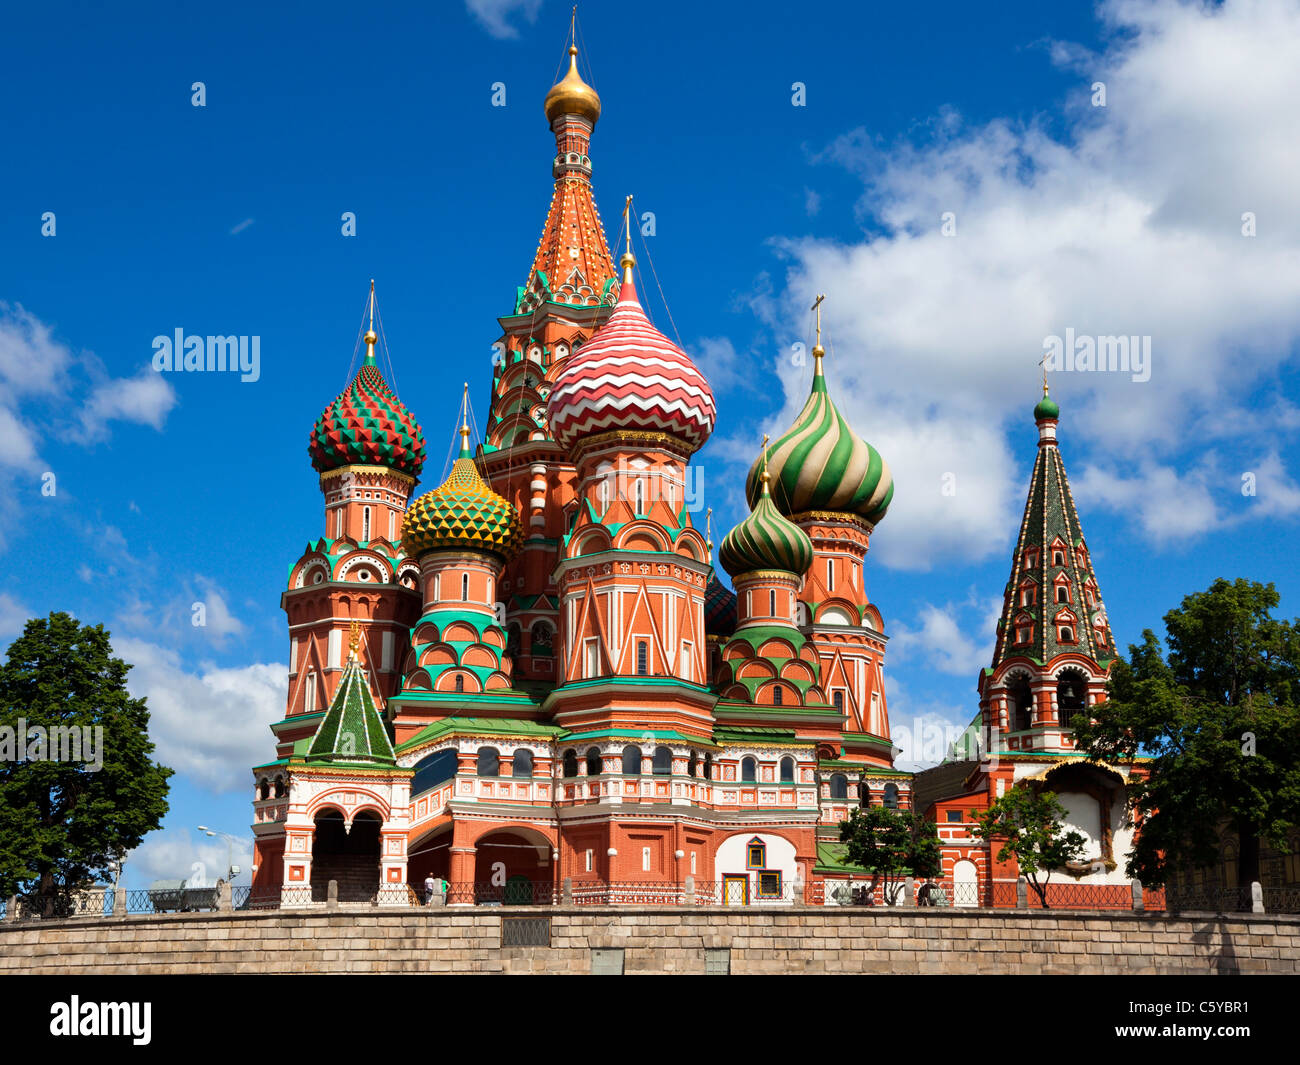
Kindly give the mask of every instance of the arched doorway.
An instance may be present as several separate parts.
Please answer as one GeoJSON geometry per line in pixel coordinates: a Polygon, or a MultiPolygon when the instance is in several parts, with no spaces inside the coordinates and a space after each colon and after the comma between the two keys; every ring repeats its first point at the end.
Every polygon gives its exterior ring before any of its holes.
{"type": "Polygon", "coordinates": [[[362,811],[355,815],[349,831],[340,810],[328,807],[316,814],[312,856],[312,901],[327,901],[329,880],[337,880],[339,902],[371,901],[375,896],[380,886],[380,816],[373,811],[362,811]]]}
{"type": "Polygon", "coordinates": [[[960,907],[976,907],[979,903],[979,896],[978,873],[975,863],[967,859],[961,859],[956,862],[953,869],[953,878],[954,894],[953,905],[960,907]]]}
{"type": "Polygon", "coordinates": [[[481,903],[501,903],[509,905],[522,905],[551,900],[553,873],[550,843],[541,834],[522,829],[504,829],[487,833],[475,842],[475,901],[481,903]]]}

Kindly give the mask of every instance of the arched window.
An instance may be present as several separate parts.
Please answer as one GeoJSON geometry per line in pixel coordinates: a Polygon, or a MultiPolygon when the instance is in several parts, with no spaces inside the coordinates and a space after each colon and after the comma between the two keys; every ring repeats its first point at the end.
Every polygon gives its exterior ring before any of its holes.
{"type": "Polygon", "coordinates": [[[848,795],[848,784],[847,777],[841,773],[837,773],[832,775],[830,782],[830,797],[833,799],[846,799],[848,795]]]}
{"type": "Polygon", "coordinates": [[[1066,584],[1061,584],[1056,587],[1056,602],[1061,604],[1068,603],[1069,599],[1069,590],[1066,584]]]}
{"type": "Polygon", "coordinates": [[[599,485],[599,500],[602,515],[608,509],[609,503],[609,484],[608,477],[602,479],[599,485]]]}
{"type": "Polygon", "coordinates": [[[454,749],[445,749],[433,753],[417,762],[414,767],[415,773],[411,780],[410,793],[413,797],[452,779],[456,774],[458,764],[457,753],[454,749]]]}
{"type": "Polygon", "coordinates": [[[657,775],[671,774],[672,770],[672,753],[670,748],[663,746],[659,746],[655,748],[653,759],[653,773],[657,775]]]}
{"type": "Polygon", "coordinates": [[[636,674],[642,676],[647,675],[648,667],[648,641],[638,641],[636,649],[636,674]]]}
{"type": "Polygon", "coordinates": [[[624,748],[622,755],[622,774],[627,775],[640,775],[641,771],[642,755],[641,749],[637,746],[633,745],[624,748]]]}
{"type": "Polygon", "coordinates": [[[773,687],[773,705],[778,706],[782,706],[784,701],[783,694],[783,688],[779,683],[773,687]]]}
{"type": "Polygon", "coordinates": [[[1068,624],[1059,624],[1058,642],[1063,644],[1075,642],[1073,626],[1068,624]]]}
{"type": "Polygon", "coordinates": [[[769,616],[776,616],[776,594],[775,590],[769,590],[769,616]]]}
{"type": "Polygon", "coordinates": [[[1065,566],[1065,554],[1063,550],[1057,549],[1053,549],[1053,566],[1065,566]]]}
{"type": "Polygon", "coordinates": [[[741,769],[741,778],[742,782],[752,782],[756,781],[756,772],[757,764],[755,759],[751,757],[747,757],[742,760],[741,769]]]}
{"type": "Polygon", "coordinates": [[[1086,701],[1086,685],[1084,675],[1071,670],[1062,674],[1058,680],[1057,693],[1058,718],[1061,725],[1068,725],[1071,717],[1085,709],[1086,701]]]}
{"type": "Polygon", "coordinates": [[[258,788],[258,798],[262,800],[269,799],[271,794],[269,782],[265,779],[260,781],[258,788]]]}
{"type": "Polygon", "coordinates": [[[826,562],[826,572],[827,590],[834,590],[834,560],[828,558],[826,562]]]}
{"type": "Polygon", "coordinates": [[[499,777],[499,753],[497,749],[492,747],[483,747],[478,750],[476,772],[479,777],[499,777]]]}
{"type": "Polygon", "coordinates": [[[841,690],[837,690],[833,692],[833,704],[838,711],[843,712],[844,708],[844,692],[841,690]]]}
{"type": "Polygon", "coordinates": [[[689,756],[687,770],[689,776],[693,778],[697,776],[698,764],[698,755],[696,751],[692,749],[689,756]]]}
{"type": "Polygon", "coordinates": [[[458,693],[463,693],[465,689],[463,684],[465,683],[463,674],[457,674],[454,679],[454,690],[458,693]]]}
{"type": "Polygon", "coordinates": [[[890,783],[885,786],[883,797],[883,806],[890,809],[897,809],[899,804],[899,790],[897,785],[890,783]]]}
{"type": "Polygon", "coordinates": [[[512,777],[527,777],[533,776],[533,755],[530,749],[520,748],[515,751],[512,761],[512,777]]]}
{"type": "Polygon", "coordinates": [[[793,782],[795,779],[795,761],[792,757],[786,756],[781,759],[780,764],[780,778],[781,782],[793,782]]]}
{"type": "Polygon", "coordinates": [[[704,763],[704,778],[708,780],[713,780],[713,757],[712,753],[706,753],[704,763]]]}
{"type": "Polygon", "coordinates": [[[563,765],[562,772],[564,777],[569,778],[578,776],[578,760],[576,751],[572,749],[567,749],[563,755],[563,765]]]}
{"type": "Polygon", "coordinates": [[[544,621],[536,621],[530,630],[531,648],[531,654],[535,656],[550,656],[552,652],[552,635],[550,626],[544,621]]]}
{"type": "Polygon", "coordinates": [[[599,748],[592,746],[586,753],[587,776],[597,776],[601,774],[603,769],[603,762],[599,748]]]}
{"type": "Polygon", "coordinates": [[[274,783],[273,795],[277,798],[283,798],[287,793],[285,779],[281,776],[277,776],[274,783]]]}
{"type": "Polygon", "coordinates": [[[363,509],[363,516],[362,541],[367,543],[370,539],[371,525],[371,507],[365,506],[363,509]]]}
{"type": "Polygon", "coordinates": [[[468,574],[463,574],[461,582],[461,597],[462,601],[468,601],[469,597],[469,578],[468,574]]]}
{"type": "Polygon", "coordinates": [[[1013,732],[1025,731],[1032,727],[1033,717],[1033,695],[1027,678],[1022,674],[1017,677],[1011,686],[1009,694],[1009,717],[1010,727],[1013,732]]]}

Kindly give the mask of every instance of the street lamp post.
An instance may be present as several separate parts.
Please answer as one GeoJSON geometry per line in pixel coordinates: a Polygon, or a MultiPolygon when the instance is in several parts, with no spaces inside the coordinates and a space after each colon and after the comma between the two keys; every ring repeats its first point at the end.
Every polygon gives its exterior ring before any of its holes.
{"type": "Polygon", "coordinates": [[[241,838],[200,825],[197,829],[210,837],[222,837],[228,842],[227,883],[233,882],[234,877],[238,875],[240,871],[238,867],[233,864],[233,842],[244,842],[241,838]]]}

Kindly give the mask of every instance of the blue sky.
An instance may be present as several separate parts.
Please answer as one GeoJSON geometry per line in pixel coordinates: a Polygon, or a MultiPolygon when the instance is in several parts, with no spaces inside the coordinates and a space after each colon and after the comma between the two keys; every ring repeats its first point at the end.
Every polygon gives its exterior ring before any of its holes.
{"type": "MultiPolygon", "coordinates": [[[[741,477],[763,431],[783,431],[807,396],[809,370],[791,356],[808,338],[811,294],[825,291],[831,394],[895,470],[897,501],[873,538],[867,583],[893,637],[887,662],[891,720],[905,749],[920,721],[960,723],[972,717],[1036,444],[1031,416],[1046,335],[1150,335],[1152,377],[1058,373],[1062,447],[1112,623],[1121,647],[1219,575],[1276,581],[1286,615],[1299,614],[1300,582],[1290,552],[1300,511],[1294,390],[1300,319],[1300,7],[1294,2],[1044,4],[789,7],[760,1],[701,5],[582,5],[583,70],[604,101],[592,148],[598,202],[612,241],[625,194],[656,218],[647,246],[681,340],[715,384],[720,424],[699,458],[719,531],[741,517],[741,477]]],[[[484,412],[497,324],[526,275],[549,201],[552,146],[541,103],[564,57],[569,7],[542,1],[474,0],[464,5],[225,5],[181,13],[172,5],[135,5],[129,13],[53,3],[6,12],[0,90],[11,160],[0,179],[0,640],[9,641],[27,617],[59,608],[108,627],[152,708],[162,760],[177,768],[166,825],[127,866],[133,882],[223,864],[226,847],[199,845],[197,822],[247,837],[251,765],[272,753],[267,723],[281,714],[288,639],[278,600],[288,566],[322,528],[321,499],[305,450],[311,422],[348,380],[369,279],[374,276],[396,385],[430,440],[424,488],[440,481],[463,379],[484,412]],[[153,372],[151,340],[175,331],[260,336],[260,379],[153,372]],[[191,625],[193,602],[206,603],[207,626],[191,625]],[[495,82],[505,83],[506,107],[491,106],[495,82]],[[339,232],[347,211],[357,215],[356,236],[339,232]]],[[[673,333],[651,278],[640,285],[657,324],[673,333]]]]}

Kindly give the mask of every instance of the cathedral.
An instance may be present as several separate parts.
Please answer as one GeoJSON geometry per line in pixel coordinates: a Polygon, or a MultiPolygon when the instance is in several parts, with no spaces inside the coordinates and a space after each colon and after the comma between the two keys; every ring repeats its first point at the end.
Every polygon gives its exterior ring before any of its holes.
{"type": "Polygon", "coordinates": [[[380,374],[372,319],[359,372],[314,424],[308,449],[324,499],[324,525],[291,568],[282,599],[290,634],[287,708],[273,730],[275,759],[255,767],[253,893],[299,904],[323,903],[332,880],[342,901],[421,898],[427,878],[447,882],[447,903],[603,902],[846,903],[865,873],[846,864],[837,825],[860,805],[919,810],[940,823],[946,878],[988,891],[1017,876],[958,824],[1014,783],[1039,778],[1057,790],[1097,853],[1071,875],[1110,884],[1130,831],[1114,771],[1073,758],[1067,715],[1101,699],[1114,647],[1055,439],[1059,411],[1047,394],[1034,410],[1040,446],[991,667],[979,677],[980,719],[1000,745],[917,776],[895,768],[884,682],[885,622],[867,593],[869,540],[894,496],[889,464],[844,420],[833,398],[834,372],[816,338],[809,398],[791,427],[757,454],[745,483],[750,513],[716,545],[694,499],[691,460],[715,428],[715,397],[702,371],[643,312],[630,240],[615,263],[594,200],[590,148],[602,106],[570,47],[569,71],[544,98],[554,142],[552,199],[526,281],[502,318],[483,439],[473,444],[467,395],[444,437],[460,450],[444,483],[417,495],[427,451],[423,429],[380,374]]]}

